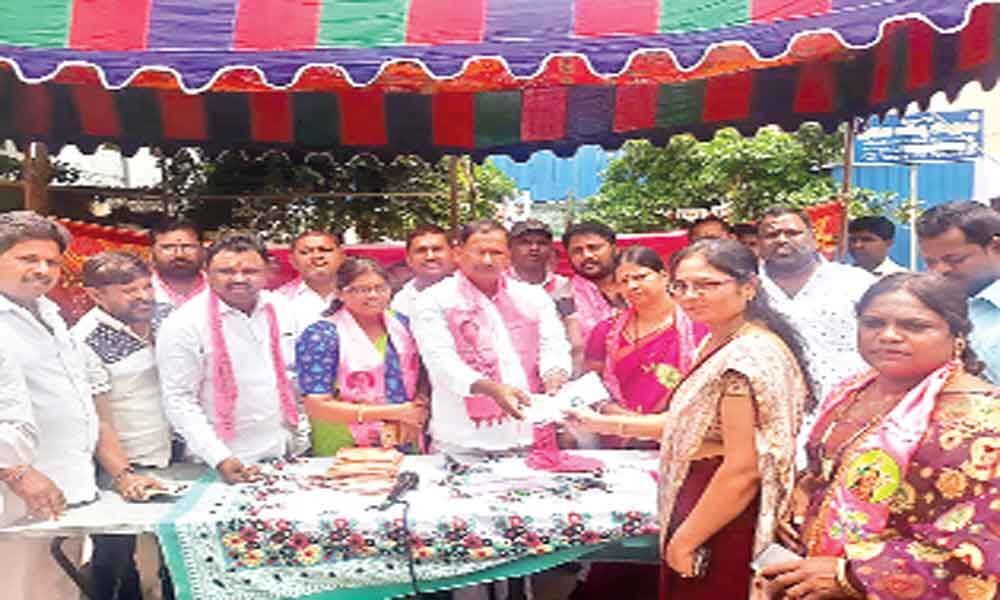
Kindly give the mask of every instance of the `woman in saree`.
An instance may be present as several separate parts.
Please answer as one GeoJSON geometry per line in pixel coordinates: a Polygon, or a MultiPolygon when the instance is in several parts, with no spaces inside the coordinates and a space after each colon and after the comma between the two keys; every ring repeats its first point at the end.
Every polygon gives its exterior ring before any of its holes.
{"type": "Polygon", "coordinates": [[[571,413],[570,420],[599,433],[660,440],[660,512],[662,556],[660,598],[674,600],[747,599],[751,588],[750,561],[755,554],[772,543],[777,519],[788,510],[794,478],[795,439],[804,409],[811,400],[801,342],[789,324],[771,308],[757,278],[758,261],[751,251],[738,242],[727,240],[704,240],[682,250],[671,259],[671,292],[691,319],[706,324],[710,332],[701,345],[693,368],[674,390],[667,413],[656,415],[600,415],[582,410],[571,413]]]}
{"type": "Polygon", "coordinates": [[[835,598],[987,600],[997,598],[1000,581],[1000,401],[995,388],[976,375],[982,368],[966,342],[971,331],[965,294],[952,282],[935,274],[894,274],[873,285],[858,303],[858,346],[871,371],[840,383],[823,402],[807,445],[808,469],[799,476],[790,517],[780,530],[784,544],[807,558],[771,566],[763,570],[758,583],[773,598],[831,599],[835,598]]]}
{"type": "Polygon", "coordinates": [[[339,296],[324,314],[324,318],[308,327],[301,335],[296,346],[296,361],[299,385],[303,395],[304,407],[311,420],[313,436],[313,451],[316,456],[330,456],[343,447],[396,447],[412,453],[423,448],[423,426],[427,417],[426,400],[417,390],[420,368],[419,356],[405,318],[387,309],[391,292],[386,271],[377,263],[369,259],[348,258],[337,271],[339,296]]]}
{"type": "MultiPolygon", "coordinates": [[[[668,291],[669,275],[661,257],[652,249],[639,245],[627,248],[618,258],[615,275],[628,308],[598,324],[593,331],[586,346],[585,355],[587,369],[600,373],[612,399],[599,409],[603,414],[637,415],[662,413],[666,408],[673,390],[693,363],[698,344],[708,331],[704,325],[693,322],[671,298],[668,291]]],[[[616,448],[623,445],[620,437],[604,437],[601,446],[616,448]]]]}

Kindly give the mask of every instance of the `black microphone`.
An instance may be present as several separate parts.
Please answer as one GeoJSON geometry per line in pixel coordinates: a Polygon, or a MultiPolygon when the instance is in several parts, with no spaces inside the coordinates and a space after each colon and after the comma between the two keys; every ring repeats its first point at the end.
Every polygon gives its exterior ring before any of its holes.
{"type": "Polygon", "coordinates": [[[400,501],[403,495],[417,488],[419,483],[419,477],[417,473],[412,471],[403,471],[398,474],[396,478],[396,482],[383,503],[378,508],[378,510],[385,510],[400,501]]]}

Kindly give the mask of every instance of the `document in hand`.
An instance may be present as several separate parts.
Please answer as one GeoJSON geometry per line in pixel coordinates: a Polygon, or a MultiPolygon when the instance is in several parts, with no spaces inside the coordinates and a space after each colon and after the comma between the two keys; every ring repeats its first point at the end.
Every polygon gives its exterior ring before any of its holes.
{"type": "Polygon", "coordinates": [[[590,372],[565,384],[559,392],[553,396],[542,394],[532,394],[532,404],[522,411],[526,422],[533,424],[539,424],[559,422],[564,420],[564,412],[569,409],[591,407],[610,398],[610,394],[604,386],[600,376],[594,372],[590,372]]]}

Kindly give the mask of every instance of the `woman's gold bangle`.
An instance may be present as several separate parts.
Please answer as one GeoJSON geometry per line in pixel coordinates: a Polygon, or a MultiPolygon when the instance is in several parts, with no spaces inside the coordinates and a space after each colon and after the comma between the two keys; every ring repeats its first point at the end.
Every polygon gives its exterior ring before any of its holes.
{"type": "Polygon", "coordinates": [[[617,432],[619,437],[625,437],[625,433],[626,423],[624,422],[619,422],[617,432]]]}
{"type": "Polygon", "coordinates": [[[842,558],[837,561],[836,578],[836,583],[844,594],[851,598],[862,599],[866,596],[854,587],[848,578],[847,573],[848,561],[842,558]]]}
{"type": "Polygon", "coordinates": [[[356,415],[356,419],[358,424],[363,424],[364,422],[364,407],[362,406],[363,407],[358,407],[356,415]]]}

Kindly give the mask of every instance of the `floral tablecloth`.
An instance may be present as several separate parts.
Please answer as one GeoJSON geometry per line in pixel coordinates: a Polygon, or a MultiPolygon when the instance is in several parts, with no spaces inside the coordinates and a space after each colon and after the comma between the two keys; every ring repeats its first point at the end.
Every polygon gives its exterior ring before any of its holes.
{"type": "Polygon", "coordinates": [[[420,486],[405,497],[410,504],[405,527],[401,505],[382,511],[372,508],[384,498],[330,488],[328,481],[315,476],[327,470],[329,459],[316,459],[264,466],[265,481],[229,487],[210,476],[196,485],[157,530],[180,598],[259,599],[321,596],[325,598],[375,598],[411,594],[406,545],[408,529],[415,559],[415,572],[423,590],[524,573],[572,560],[622,541],[647,539],[656,533],[655,453],[628,451],[584,452],[603,461],[606,468],[601,474],[560,474],[531,470],[520,456],[447,464],[442,456],[407,457],[402,468],[419,473],[420,486]],[[530,569],[512,570],[510,565],[535,557],[530,569]]]}

